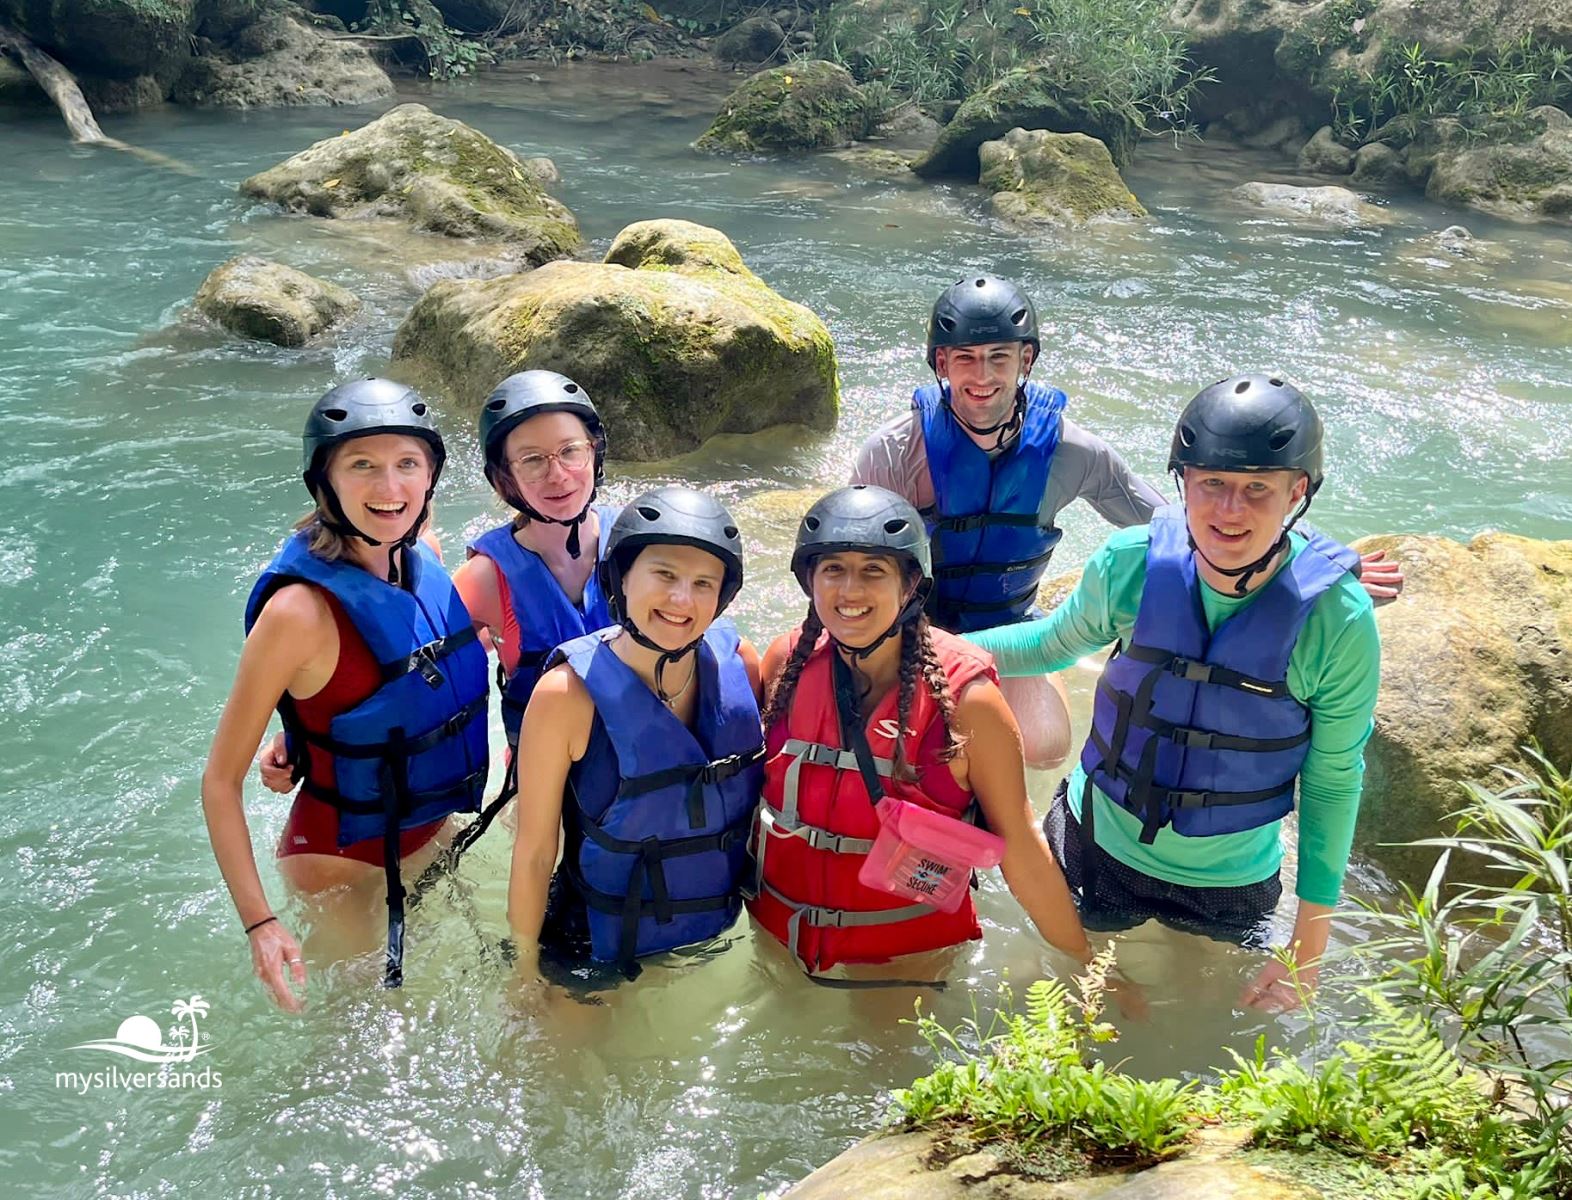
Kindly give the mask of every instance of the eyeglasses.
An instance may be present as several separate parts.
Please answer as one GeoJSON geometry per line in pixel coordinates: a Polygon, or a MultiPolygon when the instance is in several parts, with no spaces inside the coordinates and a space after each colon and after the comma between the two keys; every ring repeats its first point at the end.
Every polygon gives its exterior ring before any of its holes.
{"type": "Polygon", "coordinates": [[[557,461],[567,472],[578,472],[589,466],[593,460],[594,444],[588,441],[576,441],[565,444],[554,453],[532,453],[513,458],[510,464],[519,479],[524,482],[531,483],[542,481],[548,475],[552,461],[557,461]]]}

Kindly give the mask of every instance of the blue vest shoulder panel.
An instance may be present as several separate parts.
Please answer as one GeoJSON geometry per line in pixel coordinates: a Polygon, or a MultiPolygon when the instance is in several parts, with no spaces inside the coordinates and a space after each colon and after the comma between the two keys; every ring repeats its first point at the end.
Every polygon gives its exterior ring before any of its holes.
{"type": "Polygon", "coordinates": [[[1207,628],[1183,507],[1170,505],[1156,511],[1151,522],[1145,582],[1131,641],[1110,659],[1096,690],[1092,729],[1080,759],[1090,782],[1143,822],[1142,840],[1150,843],[1165,824],[1186,837],[1233,833],[1270,824],[1293,810],[1296,779],[1308,748],[1311,715],[1288,691],[1286,679],[1290,657],[1314,603],[1346,574],[1358,556],[1318,533],[1307,533],[1307,545],[1244,605],[1213,632],[1207,628]]]}
{"type": "Polygon", "coordinates": [[[279,708],[291,736],[305,753],[327,753],[334,759],[335,790],[311,789],[340,812],[338,841],[341,846],[415,827],[456,813],[479,811],[488,770],[486,655],[475,636],[467,609],[435,556],[421,543],[409,558],[409,589],[397,587],[350,563],[325,561],[309,553],[306,533],[291,537],[256,583],[246,606],[245,625],[249,634],[269,596],[289,582],[308,582],[336,597],[383,670],[383,684],[363,702],[333,718],[327,738],[301,730],[286,695],[279,708]]]}
{"type": "MultiPolygon", "coordinates": [[[[488,531],[469,545],[470,554],[488,556],[504,576],[520,637],[518,665],[510,678],[498,667],[498,686],[502,696],[503,721],[509,745],[516,746],[523,712],[540,676],[545,660],[558,645],[611,624],[610,611],[600,587],[598,570],[590,573],[580,605],[570,601],[542,558],[517,543],[510,523],[488,531]]],[[[595,505],[600,524],[596,561],[603,559],[611,528],[620,510],[618,506],[595,505]]]]}
{"type": "Polygon", "coordinates": [[[935,571],[933,617],[944,629],[967,631],[1023,619],[1035,603],[1037,588],[1062,531],[1040,525],[1039,511],[1062,428],[1062,412],[1068,400],[1063,392],[1029,381],[1025,387],[1026,407],[1015,446],[993,459],[973,442],[953,416],[938,383],[916,390],[912,402],[921,422],[935,498],[935,509],[925,514],[932,542],[935,571]]]}
{"type": "Polygon", "coordinates": [[[596,703],[596,716],[587,753],[571,768],[564,810],[571,831],[563,866],[585,906],[593,959],[618,962],[629,975],[637,973],[633,958],[713,938],[731,926],[740,910],[746,839],[762,785],[762,739],[758,708],[731,622],[721,619],[707,631],[698,649],[698,709],[693,730],[688,729],[608,646],[617,629],[605,629],[563,645],[554,661],[567,661],[596,703]]]}

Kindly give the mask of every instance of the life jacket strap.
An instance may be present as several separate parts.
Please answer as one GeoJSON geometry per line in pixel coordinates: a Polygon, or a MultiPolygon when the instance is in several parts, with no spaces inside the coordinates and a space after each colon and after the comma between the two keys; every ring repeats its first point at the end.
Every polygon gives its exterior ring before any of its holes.
{"type": "Polygon", "coordinates": [[[844,928],[881,926],[899,923],[929,915],[937,911],[934,907],[921,903],[880,910],[849,910],[809,905],[795,901],[767,882],[763,887],[764,892],[789,909],[791,913],[787,926],[789,952],[812,974],[800,952],[800,930],[804,924],[816,928],[844,928]]]}
{"type": "Polygon", "coordinates": [[[339,741],[326,734],[316,734],[301,728],[299,734],[309,744],[320,747],[339,757],[366,759],[379,758],[396,750],[404,756],[411,757],[423,753],[445,740],[459,735],[474,718],[485,713],[489,697],[483,692],[445,721],[425,733],[413,738],[405,737],[380,743],[351,744],[339,741]]]}
{"type": "MultiPolygon", "coordinates": [[[[947,533],[968,533],[994,526],[1001,527],[1041,527],[1041,519],[1037,513],[1004,513],[982,512],[967,515],[943,517],[935,515],[932,519],[932,534],[947,533]]],[[[938,509],[930,509],[921,515],[936,513],[938,509]]]]}
{"type": "Polygon", "coordinates": [[[969,577],[979,575],[1006,575],[1031,572],[1043,568],[1051,560],[1055,547],[1051,547],[1045,552],[1026,560],[1006,562],[978,562],[954,565],[935,565],[934,576],[939,580],[969,577]]]}
{"type": "MultiPolygon", "coordinates": [[[[1279,738],[1258,738],[1225,734],[1172,722],[1156,717],[1149,710],[1143,713],[1132,711],[1126,719],[1127,723],[1150,731],[1173,744],[1187,748],[1263,752],[1273,752],[1291,749],[1309,740],[1311,732],[1307,729],[1298,734],[1279,738]]],[[[1105,677],[1099,680],[1098,689],[1106,698],[1117,706],[1123,697],[1109,685],[1105,677]]]]}
{"type": "MultiPolygon", "coordinates": [[[[385,812],[384,804],[374,800],[364,801],[350,799],[335,789],[321,786],[307,780],[301,784],[301,791],[332,806],[338,811],[354,815],[369,815],[385,812]]],[[[405,796],[413,805],[400,814],[401,818],[416,807],[466,795],[478,786],[483,788],[489,771],[482,769],[471,773],[446,788],[411,793],[406,790],[405,796]]],[[[466,811],[474,811],[473,806],[465,805],[466,811]]]]}
{"type": "Polygon", "coordinates": [[[815,850],[837,854],[866,855],[871,852],[874,842],[872,838],[859,838],[836,834],[824,828],[797,821],[788,823],[785,817],[767,805],[761,805],[758,811],[758,821],[766,834],[797,838],[815,850]]]}
{"type": "Polygon", "coordinates": [[[1283,698],[1291,696],[1285,680],[1264,680],[1223,667],[1179,656],[1164,650],[1133,644],[1124,648],[1123,653],[1136,660],[1156,665],[1187,681],[1216,684],[1272,698],[1283,698]]]}
{"type": "Polygon", "coordinates": [[[726,909],[734,902],[730,894],[689,899],[673,899],[669,894],[659,856],[654,847],[664,845],[652,837],[646,841],[655,844],[634,863],[625,896],[616,896],[599,891],[587,883],[575,863],[565,858],[563,864],[579,895],[587,906],[603,913],[621,917],[617,966],[630,981],[641,973],[636,960],[638,925],[643,916],[653,916],[659,924],[667,924],[676,916],[726,909]],[[651,899],[646,901],[643,896],[646,880],[650,887],[651,899]]]}
{"type": "Polygon", "coordinates": [[[418,670],[432,688],[440,687],[444,678],[437,665],[440,660],[449,656],[458,650],[477,640],[477,633],[472,625],[421,646],[409,655],[380,664],[383,685],[418,670]]]}
{"type": "Polygon", "coordinates": [[[703,828],[707,823],[704,808],[703,788],[720,784],[738,775],[762,759],[764,751],[762,745],[753,749],[700,764],[683,764],[622,780],[618,790],[618,798],[633,797],[680,783],[687,786],[686,805],[690,828],[703,828]]]}

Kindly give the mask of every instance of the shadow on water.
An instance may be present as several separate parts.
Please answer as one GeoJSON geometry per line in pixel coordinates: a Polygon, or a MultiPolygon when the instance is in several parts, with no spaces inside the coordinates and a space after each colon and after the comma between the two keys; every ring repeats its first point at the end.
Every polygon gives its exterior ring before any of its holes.
{"type": "MultiPolygon", "coordinates": [[[[305,499],[297,481],[300,413],[333,379],[384,367],[394,329],[430,273],[474,271],[461,250],[379,225],[290,220],[237,197],[243,177],[376,114],[370,110],[203,113],[169,109],[107,120],[107,133],[195,164],[199,177],[180,178],[65,144],[51,114],[9,117],[0,193],[0,496],[0,702],[7,748],[0,760],[0,885],[13,900],[0,965],[0,1089],[10,1122],[0,1161],[16,1194],[74,1196],[199,1191],[221,1177],[235,1194],[749,1197],[803,1175],[881,1119],[886,1095],[929,1065],[909,1025],[913,995],[815,989],[744,926],[723,955],[650,970],[598,1006],[519,1011],[491,949],[505,934],[506,836],[491,835],[410,923],[408,987],[382,993],[376,950],[343,960],[314,933],[308,1016],[283,1019],[260,996],[201,825],[196,783],[238,648],[244,592],[305,499]],[[275,255],[353,288],[367,308],[342,334],[300,352],[237,343],[189,319],[187,302],[211,267],[241,251],[275,255]],[[108,1068],[70,1047],[200,994],[221,1087],[70,1087],[55,1073],[108,1068]]],[[[735,80],[694,68],[533,67],[406,93],[562,170],[558,189],[598,251],[629,221],[674,215],[722,227],[766,281],[825,315],[838,345],[845,401],[836,432],[718,440],[680,461],[615,470],[611,498],[679,478],[741,502],[773,488],[824,489],[844,478],[858,443],[922,382],[923,318],[936,290],[960,273],[989,268],[1021,279],[1039,301],[1047,331],[1040,373],[1072,394],[1071,416],[1109,438],[1149,479],[1159,477],[1176,406],[1198,386],[1235,369],[1270,365],[1306,383],[1328,417],[1332,477],[1314,515],[1334,535],[1409,528],[1464,537],[1496,524],[1533,536],[1565,536],[1572,517],[1572,475],[1556,467],[1572,432],[1566,352],[1572,257],[1566,236],[1392,198],[1393,225],[1370,231],[1317,230],[1236,206],[1225,193],[1243,179],[1279,177],[1280,163],[1222,146],[1145,147],[1128,176],[1154,216],[1144,225],[1025,237],[994,225],[976,188],[867,181],[846,161],[736,162],[699,158],[688,148],[735,80]],[[1460,218],[1501,252],[1487,265],[1443,256],[1417,239],[1460,218]]],[[[1153,1020],[1126,1029],[1119,1049],[1141,1073],[1204,1072],[1260,1033],[1303,1046],[1303,1021],[1239,1013],[1233,1003],[1260,958],[1149,926],[1121,940],[1125,968],[1149,987],[1153,1020]]],[[[978,897],[988,936],[948,967],[953,987],[924,1001],[950,1023],[988,1006],[1001,979],[1020,987],[1055,966],[996,877],[978,897]]],[[[801,615],[803,600],[787,570],[792,521],[756,514],[746,520],[750,583],[735,611],[746,634],[763,643],[801,615]]],[[[500,518],[480,482],[470,414],[452,410],[439,520],[451,548],[500,518]]],[[[295,926],[314,919],[283,895],[271,857],[289,802],[254,788],[246,800],[265,883],[295,926]]],[[[1061,565],[1080,563],[1107,531],[1087,509],[1069,514],[1061,565]]],[[[1356,862],[1349,891],[1378,900],[1390,890],[1377,871],[1356,862]]],[[[1074,672],[1073,689],[1082,729],[1091,676],[1074,672]]],[[[371,939],[380,899],[356,899],[371,939]]],[[[1041,776],[1031,790],[1041,810],[1055,780],[1041,776]]]]}

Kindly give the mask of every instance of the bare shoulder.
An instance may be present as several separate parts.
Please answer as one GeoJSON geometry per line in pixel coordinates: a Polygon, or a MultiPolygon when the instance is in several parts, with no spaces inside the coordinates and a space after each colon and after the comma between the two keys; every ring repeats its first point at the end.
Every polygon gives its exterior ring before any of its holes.
{"type": "Polygon", "coordinates": [[[471,555],[453,572],[453,583],[471,616],[479,622],[494,628],[500,624],[500,589],[496,564],[490,557],[483,555],[471,555]]]}
{"type": "Polygon", "coordinates": [[[743,638],[739,640],[737,653],[743,663],[751,684],[756,694],[760,690],[761,670],[761,661],[757,650],[750,640],[743,638]]]}
{"type": "Polygon", "coordinates": [[[293,638],[318,636],[334,628],[333,616],[325,595],[319,588],[304,582],[284,584],[266,600],[252,631],[253,636],[293,638]]]}
{"type": "Polygon", "coordinates": [[[1014,724],[1014,717],[998,685],[988,678],[980,676],[967,682],[955,697],[955,712],[957,724],[963,731],[971,735],[1004,729],[1014,724]]]}
{"type": "Polygon", "coordinates": [[[761,664],[761,677],[766,682],[772,681],[780,674],[789,656],[793,642],[793,634],[789,632],[779,636],[773,640],[766,651],[761,664]]]}

